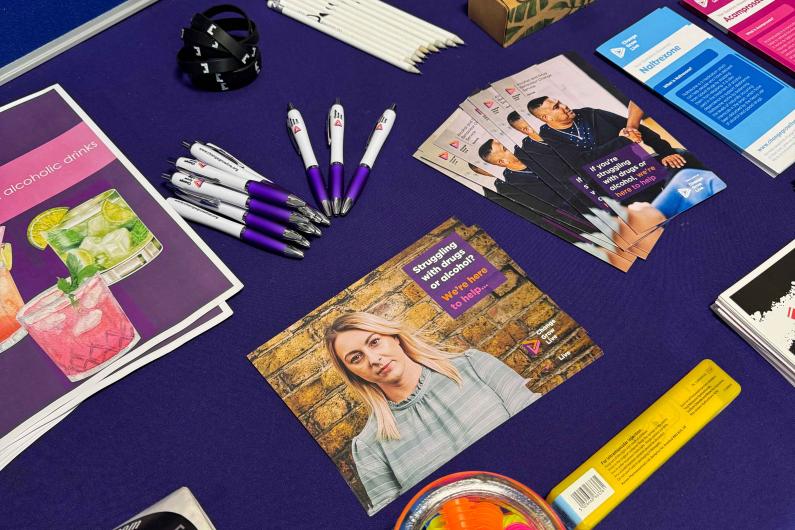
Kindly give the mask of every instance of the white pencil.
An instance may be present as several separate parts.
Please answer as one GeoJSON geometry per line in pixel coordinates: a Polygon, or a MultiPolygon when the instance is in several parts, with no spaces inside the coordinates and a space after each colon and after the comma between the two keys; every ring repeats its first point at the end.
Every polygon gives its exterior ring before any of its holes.
{"type": "Polygon", "coordinates": [[[380,51],[414,65],[424,59],[416,53],[417,49],[411,49],[406,46],[402,46],[383,39],[377,34],[365,29],[354,19],[342,13],[331,11],[325,7],[325,0],[279,0],[281,5],[304,13],[313,18],[319,18],[324,23],[358,40],[370,49],[380,51]]]}
{"type": "MultiPolygon", "coordinates": [[[[302,0],[318,6],[328,6],[319,8],[335,16],[348,21],[348,23],[358,30],[368,34],[375,38],[380,42],[390,44],[397,48],[403,50],[420,61],[429,50],[423,46],[424,52],[421,48],[421,40],[398,34],[391,28],[357,9],[352,9],[340,2],[325,0],[302,0]]],[[[290,5],[287,0],[282,0],[286,5],[290,5]]]]}
{"type": "Polygon", "coordinates": [[[309,14],[293,8],[285,6],[277,0],[269,0],[267,4],[269,8],[273,9],[293,19],[341,41],[410,73],[421,74],[419,70],[407,61],[400,59],[376,49],[371,48],[368,43],[321,22],[315,19],[320,18],[316,16],[314,18],[309,14]]]}
{"type": "MultiPolygon", "coordinates": [[[[420,48],[424,53],[433,52],[438,52],[439,48],[435,44],[436,38],[430,37],[419,28],[408,25],[403,25],[400,29],[400,31],[422,43],[420,48]]],[[[381,11],[373,11],[365,16],[371,17],[374,24],[384,27],[391,28],[393,23],[381,11]]],[[[349,8],[358,12],[363,13],[364,11],[359,3],[354,0],[334,0],[337,2],[349,8]]]]}
{"type": "Polygon", "coordinates": [[[420,18],[416,17],[385,2],[378,0],[356,0],[364,5],[371,6],[375,9],[381,9],[394,15],[396,18],[406,20],[418,25],[429,29],[434,32],[438,32],[445,39],[452,41],[452,45],[465,44],[464,41],[454,34],[420,18]]]}
{"type": "Polygon", "coordinates": [[[381,37],[385,37],[391,40],[417,47],[424,53],[432,51],[425,46],[428,40],[422,37],[406,31],[407,28],[400,28],[397,30],[386,20],[362,9],[360,5],[355,2],[348,2],[345,0],[323,0],[329,5],[331,9],[343,11],[356,18],[362,25],[375,32],[381,37]]]}
{"type": "Polygon", "coordinates": [[[418,62],[424,57],[419,53],[419,45],[405,41],[401,41],[388,33],[380,32],[372,26],[371,21],[362,18],[360,14],[347,10],[343,7],[327,0],[280,0],[283,5],[297,7],[313,14],[322,15],[324,19],[332,21],[345,32],[356,33],[373,41],[374,47],[389,50],[418,62]]]}
{"type": "Polygon", "coordinates": [[[357,0],[344,0],[349,3],[353,4],[360,10],[370,16],[377,17],[382,20],[391,28],[400,28],[401,31],[409,31],[413,34],[417,34],[432,43],[432,51],[437,51],[440,49],[455,45],[452,41],[445,38],[445,35],[432,31],[425,27],[417,24],[409,19],[403,19],[395,13],[379,5],[373,5],[357,0]]]}

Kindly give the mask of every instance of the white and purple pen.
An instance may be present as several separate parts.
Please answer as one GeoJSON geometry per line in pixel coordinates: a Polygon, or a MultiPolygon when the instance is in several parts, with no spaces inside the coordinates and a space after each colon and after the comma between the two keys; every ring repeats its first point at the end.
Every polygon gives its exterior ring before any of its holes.
{"type": "Polygon", "coordinates": [[[312,148],[308,134],[306,125],[299,111],[290,103],[288,103],[287,127],[289,136],[296,150],[302,158],[306,173],[309,180],[310,187],[318,205],[321,207],[326,216],[332,216],[331,203],[328,196],[322,174],[312,148]]]}
{"type": "Polygon", "coordinates": [[[326,216],[308,205],[301,199],[254,170],[222,148],[214,144],[197,141],[191,142],[183,141],[182,143],[198,161],[237,178],[244,183],[252,182],[246,188],[252,188],[253,194],[262,189],[254,183],[261,183],[275,192],[269,195],[277,201],[281,197],[284,201],[284,205],[297,210],[314,222],[328,226],[331,222],[326,216]],[[281,190],[279,194],[274,191],[281,190]],[[297,205],[299,201],[304,204],[297,205]]]}
{"type": "Polygon", "coordinates": [[[327,123],[327,139],[330,150],[329,175],[329,193],[331,197],[331,204],[333,215],[340,216],[343,194],[344,168],[343,159],[343,152],[345,121],[344,110],[339,98],[336,98],[334,105],[330,108],[327,123]]]}
{"type": "Polygon", "coordinates": [[[196,195],[200,195],[211,199],[215,199],[234,206],[250,211],[256,215],[281,223],[290,224],[302,232],[310,235],[321,236],[321,231],[307,218],[295,211],[284,208],[260,201],[243,193],[227,188],[193,175],[179,171],[161,175],[175,187],[196,195]]]}
{"type": "Polygon", "coordinates": [[[346,191],[340,214],[344,216],[348,213],[360,194],[366,182],[372,168],[379,153],[391,131],[396,117],[396,104],[392,104],[381,116],[375,126],[366,145],[366,150],[346,191]]]}
{"type": "Polygon", "coordinates": [[[217,183],[221,185],[247,194],[258,199],[277,205],[296,209],[306,204],[303,200],[280,187],[269,182],[253,180],[246,175],[236,175],[212,166],[201,161],[183,157],[168,160],[179,169],[194,174],[200,177],[217,183]]]}
{"type": "Polygon", "coordinates": [[[306,248],[310,248],[310,242],[298,232],[278,223],[257,215],[248,210],[222,202],[222,201],[198,194],[192,193],[182,189],[176,188],[173,193],[180,199],[233,220],[261,233],[306,248]]]}
{"type": "Polygon", "coordinates": [[[304,257],[304,252],[282,241],[277,240],[251,229],[244,225],[203,209],[193,204],[174,198],[166,198],[167,203],[183,218],[215,229],[244,241],[258,248],[289,257],[300,259],[304,257]]]}

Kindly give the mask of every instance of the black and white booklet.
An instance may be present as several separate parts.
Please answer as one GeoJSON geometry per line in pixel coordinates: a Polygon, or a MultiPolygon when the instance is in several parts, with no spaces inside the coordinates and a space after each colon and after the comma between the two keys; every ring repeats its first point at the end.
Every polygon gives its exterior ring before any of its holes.
{"type": "Polygon", "coordinates": [[[717,314],[785,377],[795,387],[795,239],[718,297],[712,308],[717,314]]]}

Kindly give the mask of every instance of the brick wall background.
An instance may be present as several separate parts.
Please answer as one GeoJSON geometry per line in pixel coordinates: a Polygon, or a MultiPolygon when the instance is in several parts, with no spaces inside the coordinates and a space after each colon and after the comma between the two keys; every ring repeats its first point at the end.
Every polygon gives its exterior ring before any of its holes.
{"type": "Polygon", "coordinates": [[[496,356],[525,377],[530,378],[529,388],[543,394],[563,382],[602,355],[601,349],[591,342],[585,331],[524,276],[524,271],[479,227],[467,227],[454,219],[450,219],[380,267],[356,282],[250,354],[251,361],[335,463],[362,503],[369,507],[370,503],[353,465],[350,447],[352,439],[364,426],[369,413],[328,362],[323,344],[324,329],[343,313],[354,311],[367,311],[392,319],[402,319],[453,351],[463,351],[473,347],[496,356]],[[454,230],[507,276],[505,283],[458,318],[454,320],[405,274],[402,267],[427,248],[448,236],[454,230]],[[530,357],[520,344],[534,335],[534,331],[554,318],[559,340],[548,350],[544,345],[537,357],[530,357]],[[560,355],[572,352],[561,361],[560,355]]]}

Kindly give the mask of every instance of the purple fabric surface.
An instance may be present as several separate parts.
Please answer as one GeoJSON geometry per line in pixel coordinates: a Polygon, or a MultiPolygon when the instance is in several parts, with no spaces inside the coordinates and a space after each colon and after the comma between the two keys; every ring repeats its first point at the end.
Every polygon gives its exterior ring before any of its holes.
{"type": "MultiPolygon", "coordinates": [[[[0,528],[110,528],[181,486],[189,486],[219,529],[304,528],[388,529],[417,487],[372,518],[367,517],[331,462],[247,360],[247,353],[451,216],[482,226],[562,308],[583,325],[606,353],[603,358],[437,471],[430,479],[461,470],[482,469],[510,475],[543,495],[640,413],[702,359],[710,356],[743,386],[741,396],[603,521],[599,528],[795,528],[795,467],[791,441],[795,436],[795,394],[782,377],[708,310],[717,295],[793,238],[793,170],[773,180],[712,135],[592,53],[598,44],[655,8],[673,2],[604,0],[504,50],[465,17],[465,2],[394,2],[461,35],[469,45],[432,55],[420,76],[410,75],[268,10],[263,0],[238,1],[262,29],[263,74],[252,86],[226,94],[198,92],[179,80],[176,73],[179,28],[208,3],[174,0],[158,3],[1,88],[2,104],[58,81],[153,183],[159,186],[167,157],[181,155],[180,140],[198,138],[216,142],[289,189],[310,197],[303,166],[289,144],[284,124],[288,99],[303,112],[321,167],[327,167],[328,153],[322,142],[327,109],[338,95],[347,109],[346,166],[355,168],[372,124],[391,102],[398,103],[398,120],[360,199],[348,217],[334,220],[301,263],[270,255],[215,232],[196,229],[247,286],[231,303],[236,314],[226,323],[96,395],[0,472],[0,528]],[[410,157],[413,151],[473,89],[567,50],[578,51],[724,179],[728,189],[673,221],[647,261],[623,274],[481,198],[410,157]]],[[[780,70],[763,65],[791,82],[780,70]]]]}

